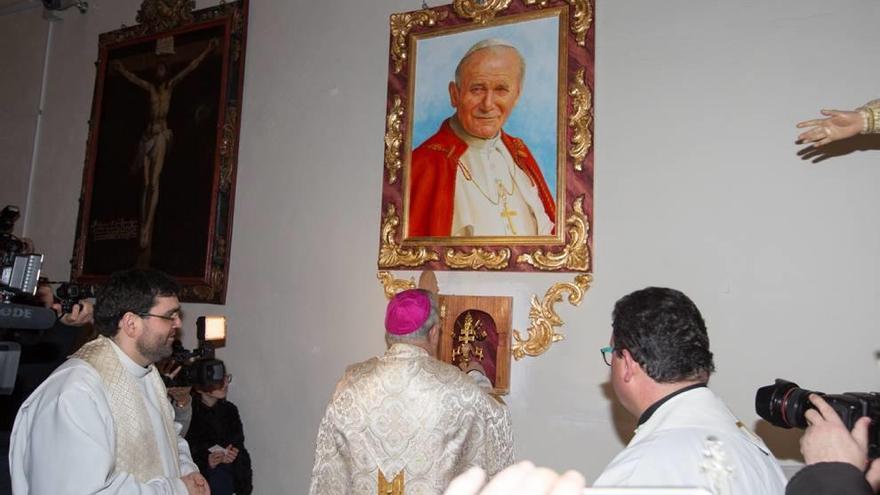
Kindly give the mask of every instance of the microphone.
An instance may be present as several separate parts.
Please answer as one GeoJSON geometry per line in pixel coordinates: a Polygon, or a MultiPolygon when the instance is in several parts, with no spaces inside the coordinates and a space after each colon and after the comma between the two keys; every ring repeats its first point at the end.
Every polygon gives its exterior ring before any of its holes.
{"type": "Polygon", "coordinates": [[[48,308],[10,303],[2,303],[0,306],[0,328],[19,329],[30,329],[37,330],[51,328],[55,323],[58,317],[53,310],[48,308]]]}

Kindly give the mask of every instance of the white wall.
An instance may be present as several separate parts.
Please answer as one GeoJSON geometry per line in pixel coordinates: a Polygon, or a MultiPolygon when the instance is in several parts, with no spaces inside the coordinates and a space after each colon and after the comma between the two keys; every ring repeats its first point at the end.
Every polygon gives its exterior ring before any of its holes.
{"type": "MultiPolygon", "coordinates": [[[[622,446],[632,424],[601,388],[608,375],[597,349],[607,343],[613,302],[624,294],[651,284],[679,288],[694,299],[708,322],[718,370],[711,385],[748,424],[755,425],[754,390],[780,376],[807,387],[831,392],[878,389],[876,353],[880,290],[880,143],[862,138],[818,165],[797,157],[795,122],[815,115],[821,106],[853,108],[877,96],[876,32],[880,6],[875,0],[688,0],[598,0],[596,33],[595,284],[579,309],[559,305],[567,338],[544,356],[513,364],[511,404],[519,456],[561,469],[573,466],[592,478],[622,446]]],[[[219,353],[236,376],[230,396],[241,408],[255,469],[257,494],[306,492],[317,425],[334,383],[347,364],[381,352],[384,297],[375,276],[381,188],[389,13],[419,9],[420,0],[261,1],[251,7],[228,305],[188,307],[189,314],[224,313],[230,318],[230,345],[219,353]]],[[[137,0],[94,0],[87,15],[69,10],[53,28],[46,99],[27,231],[46,255],[49,272],[63,277],[71,254],[99,34],[134,22],[137,0]]],[[[2,164],[3,202],[22,202],[23,157],[30,157],[35,116],[22,110],[39,95],[14,89],[41,67],[46,31],[35,11],[0,18],[4,75],[0,77],[2,164]]],[[[514,295],[516,329],[526,329],[529,294],[541,294],[562,276],[439,273],[440,288],[445,293],[514,295]]],[[[797,454],[796,436],[762,425],[758,428],[782,457],[797,454]]]]}
{"type": "MultiPolygon", "coordinates": [[[[37,124],[41,82],[48,29],[47,23],[41,19],[39,10],[14,15],[0,16],[0,48],[0,65],[6,75],[0,78],[0,144],[0,174],[0,209],[8,204],[19,206],[25,217],[34,145],[35,130],[37,124]]],[[[25,221],[23,217],[16,226],[16,232],[21,234],[25,221]]]]}

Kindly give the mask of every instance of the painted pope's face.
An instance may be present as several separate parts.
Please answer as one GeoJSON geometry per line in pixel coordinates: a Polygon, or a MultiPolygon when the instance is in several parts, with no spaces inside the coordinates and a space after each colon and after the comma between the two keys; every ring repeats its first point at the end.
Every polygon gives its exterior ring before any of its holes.
{"type": "Polygon", "coordinates": [[[519,58],[514,50],[508,47],[500,47],[496,46],[475,51],[467,59],[460,69],[460,87],[454,82],[450,82],[449,89],[451,104],[456,110],[457,119],[466,132],[476,137],[486,139],[494,137],[499,133],[517,102],[520,92],[521,67],[519,58]]]}

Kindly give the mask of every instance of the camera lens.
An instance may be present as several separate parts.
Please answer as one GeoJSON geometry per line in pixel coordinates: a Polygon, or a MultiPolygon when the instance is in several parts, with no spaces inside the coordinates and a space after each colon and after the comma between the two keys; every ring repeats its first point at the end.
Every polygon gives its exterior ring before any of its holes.
{"type": "Polygon", "coordinates": [[[800,388],[795,383],[777,378],[775,384],[759,388],[756,394],[755,402],[756,412],[763,418],[772,424],[785,428],[797,427],[805,429],[807,425],[804,415],[805,411],[813,406],[808,399],[809,394],[816,392],[800,388]]]}

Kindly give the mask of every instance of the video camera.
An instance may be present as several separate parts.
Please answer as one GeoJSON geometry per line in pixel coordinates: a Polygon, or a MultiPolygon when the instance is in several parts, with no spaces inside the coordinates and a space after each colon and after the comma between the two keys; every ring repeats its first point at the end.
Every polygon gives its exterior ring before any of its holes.
{"type": "Polygon", "coordinates": [[[226,318],[222,316],[199,316],[196,321],[197,331],[198,347],[192,351],[185,349],[179,340],[174,341],[171,359],[182,368],[173,379],[162,375],[167,387],[176,387],[197,386],[206,387],[222,384],[225,379],[226,370],[223,361],[214,358],[214,347],[226,340],[226,318]]]}
{"type": "Polygon", "coordinates": [[[19,208],[8,204],[0,213],[0,292],[2,292],[4,302],[9,302],[12,296],[19,294],[35,295],[43,258],[42,254],[31,254],[26,243],[12,233],[13,226],[20,215],[19,208]]]}
{"type": "Polygon", "coordinates": [[[78,304],[81,300],[95,297],[95,287],[90,285],[84,285],[68,282],[61,282],[55,292],[58,301],[61,305],[63,314],[70,313],[74,305],[78,304]]]}
{"type": "Polygon", "coordinates": [[[852,429],[856,421],[864,415],[873,419],[869,431],[868,455],[872,460],[880,456],[880,430],[877,425],[880,420],[880,396],[877,392],[847,393],[833,395],[799,388],[797,384],[781,379],[776,379],[775,384],[762,387],[757,390],[755,400],[755,407],[758,414],[773,425],[788,429],[794,427],[803,429],[808,426],[804,414],[807,410],[815,408],[808,398],[809,394],[815,394],[823,398],[836,412],[848,429],[852,429]]]}
{"type": "Polygon", "coordinates": [[[13,227],[20,215],[19,208],[8,204],[0,213],[0,329],[32,329],[39,330],[49,328],[55,323],[56,315],[49,309],[27,304],[18,304],[17,298],[32,298],[36,293],[44,255],[30,253],[31,249],[28,243],[12,234],[13,227]]]}

